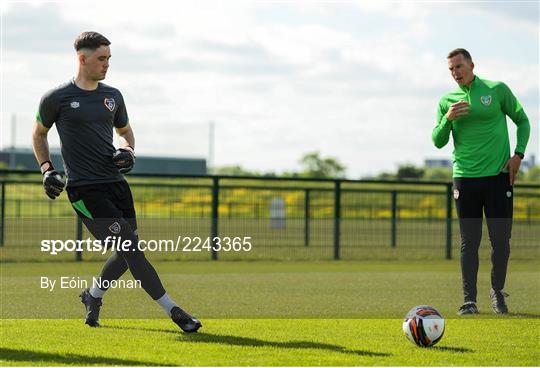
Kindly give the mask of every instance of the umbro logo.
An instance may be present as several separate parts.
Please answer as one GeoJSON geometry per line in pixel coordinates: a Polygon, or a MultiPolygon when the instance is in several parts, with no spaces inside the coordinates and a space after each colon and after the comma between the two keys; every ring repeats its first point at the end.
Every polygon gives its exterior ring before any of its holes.
{"type": "Polygon", "coordinates": [[[70,106],[74,109],[78,108],[80,105],[80,103],[76,101],[72,101],[74,102],[71,102],[70,106]]]}

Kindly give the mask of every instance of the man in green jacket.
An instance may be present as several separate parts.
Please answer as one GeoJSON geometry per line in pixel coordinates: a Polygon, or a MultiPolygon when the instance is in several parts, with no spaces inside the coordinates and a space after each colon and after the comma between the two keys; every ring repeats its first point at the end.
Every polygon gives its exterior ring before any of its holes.
{"type": "Polygon", "coordinates": [[[530,132],[530,124],[522,107],[505,83],[481,79],[473,73],[474,65],[471,55],[467,50],[459,48],[450,52],[447,57],[448,65],[451,75],[458,84],[458,88],[442,97],[439,103],[437,114],[437,123],[432,133],[433,142],[437,148],[441,148],[447,144],[451,133],[454,141],[453,161],[454,195],[460,224],[461,240],[461,263],[464,297],[464,303],[458,311],[459,315],[479,313],[476,304],[477,290],[476,286],[479,263],[478,252],[482,235],[482,218],[485,213],[492,248],[491,257],[492,262],[490,299],[494,312],[500,314],[509,313],[505,300],[508,295],[503,290],[505,282],[510,251],[510,244],[513,210],[513,185],[524,155],[530,132]],[[517,144],[511,157],[506,115],[517,125],[517,144]]]}

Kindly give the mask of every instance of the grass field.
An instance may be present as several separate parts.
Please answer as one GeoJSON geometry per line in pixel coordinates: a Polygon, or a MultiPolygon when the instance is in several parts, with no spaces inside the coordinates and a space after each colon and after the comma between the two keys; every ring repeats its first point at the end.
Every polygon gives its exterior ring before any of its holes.
{"type": "Polygon", "coordinates": [[[193,335],[180,334],[167,320],[109,320],[102,329],[91,329],[74,320],[15,320],[2,321],[2,329],[5,333],[0,349],[0,365],[129,365],[166,366],[177,365],[200,366],[356,366],[362,365],[399,366],[537,366],[540,362],[538,343],[539,320],[514,319],[498,320],[448,320],[444,339],[434,348],[419,348],[406,341],[401,331],[401,320],[393,319],[371,320],[319,320],[277,319],[267,320],[206,319],[203,332],[193,335]]]}
{"type": "Polygon", "coordinates": [[[82,322],[83,308],[77,297],[79,289],[64,289],[51,292],[39,288],[39,277],[77,276],[86,280],[99,271],[101,264],[96,262],[1,263],[1,316],[0,365],[225,365],[229,366],[332,365],[346,366],[361,365],[438,365],[536,366],[540,364],[540,266],[537,259],[529,261],[511,260],[506,290],[511,294],[508,303],[512,313],[503,317],[494,315],[489,307],[489,262],[482,262],[479,278],[479,306],[481,315],[460,319],[455,313],[461,301],[459,265],[458,261],[364,262],[159,262],[155,264],[169,293],[181,304],[201,318],[204,326],[199,334],[187,335],[180,332],[142,290],[110,290],[104,300],[101,329],[88,329],[82,322]],[[420,349],[408,342],[401,331],[402,317],[412,306],[428,304],[438,308],[447,321],[446,334],[436,348],[420,349]]]}

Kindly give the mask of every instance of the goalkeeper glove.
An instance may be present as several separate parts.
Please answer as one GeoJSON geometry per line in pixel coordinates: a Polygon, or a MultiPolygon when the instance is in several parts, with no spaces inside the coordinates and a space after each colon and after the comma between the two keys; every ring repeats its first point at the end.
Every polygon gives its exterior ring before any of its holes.
{"type": "Polygon", "coordinates": [[[54,200],[60,195],[63,190],[65,186],[62,175],[56,171],[49,161],[49,166],[47,170],[43,174],[43,184],[45,192],[49,198],[54,200]]]}
{"type": "Polygon", "coordinates": [[[117,149],[113,156],[113,161],[116,166],[122,174],[128,173],[133,168],[135,161],[135,157],[133,148],[129,146],[117,149]]]}

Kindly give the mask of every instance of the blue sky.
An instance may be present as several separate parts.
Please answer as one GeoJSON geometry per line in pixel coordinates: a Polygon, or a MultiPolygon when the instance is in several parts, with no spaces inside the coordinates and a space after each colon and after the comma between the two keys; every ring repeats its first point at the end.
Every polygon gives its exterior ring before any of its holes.
{"type": "MultiPolygon", "coordinates": [[[[304,153],[315,150],[339,159],[348,167],[348,176],[354,178],[394,169],[402,162],[421,164],[426,157],[450,158],[452,144],[439,151],[432,144],[430,138],[437,103],[441,95],[456,87],[447,70],[445,55],[453,48],[465,47],[472,53],[478,76],[506,82],[523,105],[531,121],[532,129],[527,153],[539,153],[539,92],[538,88],[539,22],[538,2],[311,2],[304,1],[272,2],[235,1],[167,2],[90,2],[2,2],[2,147],[9,146],[11,141],[10,115],[17,114],[16,145],[30,147],[29,134],[40,95],[76,74],[76,59],[71,43],[82,30],[97,30],[112,40],[111,67],[106,81],[123,92],[137,140],[137,154],[205,157],[208,151],[208,121],[216,121],[215,165],[241,165],[250,169],[279,172],[298,169],[298,159],[304,153]]],[[[510,142],[515,142],[515,126],[509,121],[510,142]]],[[[59,146],[55,131],[51,135],[51,145],[59,146]]]]}

